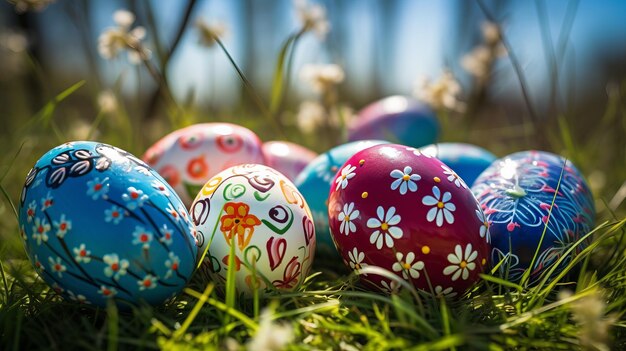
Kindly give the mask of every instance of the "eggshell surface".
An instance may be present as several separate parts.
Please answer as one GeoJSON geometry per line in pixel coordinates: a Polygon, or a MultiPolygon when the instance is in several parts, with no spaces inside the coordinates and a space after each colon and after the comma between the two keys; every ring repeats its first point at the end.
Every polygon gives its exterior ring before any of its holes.
{"type": "Polygon", "coordinates": [[[439,143],[430,145],[420,148],[420,152],[436,157],[457,173],[467,184],[471,186],[479,175],[498,158],[490,152],[482,148],[475,145],[463,143],[439,143]]]}
{"type": "Polygon", "coordinates": [[[113,299],[123,307],[143,301],[156,306],[183,289],[190,278],[198,260],[194,226],[184,205],[161,176],[142,161],[125,151],[106,144],[84,141],[62,144],[42,156],[28,174],[21,196],[19,208],[19,222],[27,253],[37,272],[55,291],[72,300],[106,307],[107,299],[113,299]]]}
{"type": "MultiPolygon", "coordinates": [[[[357,153],[347,160],[333,180],[329,201],[329,213],[331,234],[345,262],[351,269],[359,271],[368,266],[377,266],[392,272],[420,289],[439,295],[454,296],[462,294],[476,282],[486,266],[490,250],[488,228],[483,213],[474,197],[462,179],[436,158],[421,154],[418,149],[396,144],[374,146],[357,153]]],[[[364,281],[385,291],[395,291],[400,287],[396,281],[374,274],[361,275],[364,281]]]]}
{"type": "Polygon", "coordinates": [[[228,123],[204,123],[193,125],[170,133],[158,141],[146,151],[142,159],[156,170],[174,189],[188,207],[202,186],[213,176],[223,170],[232,166],[248,163],[264,163],[261,141],[255,133],[244,127],[228,123]]]}
{"type": "Polygon", "coordinates": [[[286,176],[289,179],[293,181],[300,172],[314,159],[318,156],[317,153],[297,144],[285,141],[270,141],[263,143],[262,147],[266,162],[266,165],[275,169],[286,176]]]}
{"type": "Polygon", "coordinates": [[[233,264],[237,290],[249,296],[253,290],[265,291],[274,289],[289,290],[296,288],[301,284],[309,272],[314,256],[316,240],[315,228],[308,205],[293,183],[280,173],[265,165],[249,164],[232,167],[219,173],[206,183],[193,203],[191,212],[198,231],[202,250],[208,251],[200,272],[204,277],[218,282],[221,287],[227,277],[231,252],[234,253],[233,264]]]}
{"type": "Polygon", "coordinates": [[[440,131],[440,127],[434,111],[426,105],[416,100],[402,96],[391,96],[375,102],[363,108],[348,126],[348,141],[375,139],[388,140],[396,143],[414,147],[419,147],[437,142],[440,131]]]}
{"type": "MultiPolygon", "coordinates": [[[[512,154],[497,160],[479,176],[472,188],[490,224],[493,248],[491,254],[493,266],[502,261],[500,275],[512,281],[519,281],[525,270],[530,269],[530,282],[534,281],[557,261],[562,258],[577,240],[593,228],[595,211],[591,191],[580,173],[572,163],[557,155],[541,151],[525,151],[512,154]],[[532,262],[536,252],[536,260],[532,262]],[[545,229],[545,236],[541,239],[545,229]]],[[[563,263],[565,265],[588,244],[585,242],[575,247],[574,253],[565,257],[563,263]]],[[[561,269],[557,269],[554,274],[559,273],[561,269]]]]}

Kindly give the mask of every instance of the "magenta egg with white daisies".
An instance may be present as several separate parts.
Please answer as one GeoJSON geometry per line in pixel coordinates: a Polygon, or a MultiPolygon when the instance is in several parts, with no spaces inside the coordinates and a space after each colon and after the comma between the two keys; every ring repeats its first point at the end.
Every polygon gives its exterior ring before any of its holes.
{"type": "MultiPolygon", "coordinates": [[[[423,154],[415,148],[394,144],[372,146],[355,154],[337,172],[332,185],[329,198],[329,222],[333,240],[345,263],[353,270],[361,271],[368,266],[376,266],[390,271],[419,289],[438,295],[460,296],[475,284],[486,267],[490,250],[488,225],[482,210],[466,184],[456,173],[436,158],[423,154]]],[[[361,279],[368,285],[390,292],[396,291],[400,286],[398,282],[364,270],[361,279]]]]}

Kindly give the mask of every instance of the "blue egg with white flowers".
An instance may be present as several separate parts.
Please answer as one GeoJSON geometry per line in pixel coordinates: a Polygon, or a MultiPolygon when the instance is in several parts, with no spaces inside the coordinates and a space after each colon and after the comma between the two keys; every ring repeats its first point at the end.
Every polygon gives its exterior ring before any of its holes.
{"type": "Polygon", "coordinates": [[[142,301],[155,306],[180,292],[190,279],[199,260],[196,230],[185,207],[175,192],[161,176],[142,161],[129,153],[107,144],[87,141],[67,142],[52,149],[42,156],[28,174],[21,194],[19,206],[19,224],[26,251],[37,272],[56,292],[73,301],[105,307],[108,299],[112,299],[123,309],[142,301]]]}
{"type": "Polygon", "coordinates": [[[595,211],[593,197],[589,187],[581,174],[571,162],[560,156],[542,151],[525,151],[512,154],[497,160],[478,177],[471,189],[479,202],[484,214],[484,222],[488,224],[492,247],[491,262],[493,266],[499,265],[499,275],[511,281],[518,282],[528,269],[529,283],[535,282],[544,277],[551,278],[560,273],[573,257],[588,245],[588,240],[581,240],[594,226],[595,211]]]}
{"type": "Polygon", "coordinates": [[[360,151],[376,145],[389,143],[381,140],[364,140],[347,143],[337,146],[318,156],[312,161],[299,173],[294,182],[298,189],[305,198],[311,210],[316,230],[317,242],[317,250],[321,253],[328,253],[332,255],[338,256],[337,252],[330,233],[328,213],[328,199],[333,179],[339,169],[351,156],[360,151]]]}
{"type": "Polygon", "coordinates": [[[494,154],[478,146],[465,143],[447,142],[449,143],[441,143],[433,144],[420,148],[421,152],[430,156],[436,157],[443,162],[464,180],[470,187],[479,175],[493,163],[497,158],[494,154]]]}

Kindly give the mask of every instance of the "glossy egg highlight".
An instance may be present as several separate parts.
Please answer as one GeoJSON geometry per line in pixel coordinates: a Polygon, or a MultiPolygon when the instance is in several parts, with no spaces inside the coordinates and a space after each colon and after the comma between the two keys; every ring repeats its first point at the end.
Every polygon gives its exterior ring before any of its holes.
{"type": "Polygon", "coordinates": [[[475,145],[463,143],[437,143],[420,148],[420,152],[436,157],[457,173],[467,184],[471,186],[479,175],[495,161],[497,157],[489,151],[475,145]]]}
{"type": "MultiPolygon", "coordinates": [[[[580,238],[594,227],[594,218],[595,212],[592,193],[581,174],[572,163],[557,155],[542,151],[525,151],[512,154],[497,160],[481,174],[472,187],[473,192],[478,200],[490,224],[493,249],[491,254],[493,266],[504,260],[500,267],[500,276],[517,283],[527,269],[530,269],[530,282],[535,281],[564,256],[563,265],[567,264],[572,258],[586,246],[587,242],[582,243],[574,248],[572,256],[565,254],[580,238]],[[541,240],[545,228],[545,236],[541,240]]],[[[558,266],[552,274],[558,274],[562,266],[558,266]]]]}
{"type": "Polygon", "coordinates": [[[174,191],[157,172],[140,160],[127,152],[107,144],[85,141],[64,143],[42,155],[28,174],[21,196],[19,207],[19,222],[27,253],[37,272],[57,293],[77,302],[105,306],[108,299],[113,299],[120,306],[124,307],[144,301],[153,305],[159,304],[181,291],[191,277],[198,259],[194,226],[186,209],[174,191]]]}
{"type": "Polygon", "coordinates": [[[262,148],[266,161],[266,165],[277,170],[289,179],[293,181],[302,170],[314,159],[318,156],[318,154],[300,145],[291,142],[283,141],[270,141],[263,143],[262,148]]]}
{"type": "Polygon", "coordinates": [[[189,206],[197,193],[210,178],[221,171],[232,166],[248,163],[264,163],[261,141],[255,133],[244,127],[228,123],[201,123],[177,130],[165,136],[148,149],[143,156],[142,159],[157,171],[175,190],[185,204],[189,206]]]}
{"type": "Polygon", "coordinates": [[[228,275],[230,254],[234,252],[234,265],[237,290],[250,297],[253,291],[290,290],[297,288],[307,276],[314,258],[316,240],[315,228],[308,205],[293,183],[278,171],[263,165],[249,164],[232,167],[219,173],[206,183],[194,201],[191,211],[197,229],[202,251],[207,251],[206,257],[200,269],[200,273],[208,281],[216,281],[219,287],[223,287],[228,275]]]}
{"type": "MultiPolygon", "coordinates": [[[[479,280],[479,274],[485,269],[490,250],[488,228],[482,211],[473,195],[460,177],[436,158],[422,154],[417,149],[396,144],[374,146],[357,153],[348,159],[338,172],[332,183],[329,201],[330,228],[333,239],[346,264],[353,270],[359,271],[368,266],[380,267],[395,274],[417,288],[438,295],[461,296],[479,280]]],[[[367,284],[389,292],[395,291],[400,287],[396,281],[371,273],[360,277],[367,284]]]]}

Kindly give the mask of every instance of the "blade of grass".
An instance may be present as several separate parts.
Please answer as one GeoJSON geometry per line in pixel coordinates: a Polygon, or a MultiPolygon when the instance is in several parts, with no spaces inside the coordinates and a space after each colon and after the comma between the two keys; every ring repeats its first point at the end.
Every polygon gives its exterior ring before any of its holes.
{"type": "Polygon", "coordinates": [[[294,51],[298,40],[306,31],[304,28],[288,37],[281,49],[279,53],[274,73],[270,103],[270,108],[269,108],[271,115],[275,117],[279,115],[285,93],[289,83],[289,78],[290,68],[294,51]]]}
{"type": "Polygon", "coordinates": [[[204,291],[191,311],[185,319],[180,328],[176,330],[173,334],[172,338],[179,339],[184,336],[191,324],[196,318],[212,293],[214,288],[214,284],[208,284],[204,291]]]}
{"type": "Polygon", "coordinates": [[[107,314],[108,336],[107,351],[115,351],[118,349],[119,325],[119,316],[117,307],[112,299],[109,299],[107,305],[107,314]]]}

